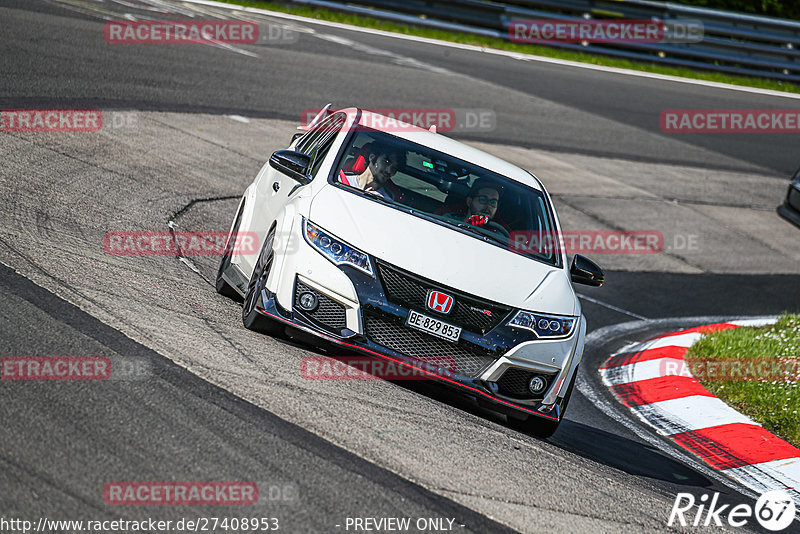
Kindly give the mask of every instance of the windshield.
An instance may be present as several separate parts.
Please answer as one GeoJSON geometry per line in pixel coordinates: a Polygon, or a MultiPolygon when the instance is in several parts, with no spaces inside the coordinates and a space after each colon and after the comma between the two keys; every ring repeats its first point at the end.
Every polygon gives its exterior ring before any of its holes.
{"type": "Polygon", "coordinates": [[[554,226],[543,193],[480,167],[427,147],[384,133],[360,127],[346,148],[335,175],[337,182],[349,190],[405,210],[413,215],[427,218],[473,237],[553,265],[559,265],[557,249],[551,239],[536,240],[536,236],[554,236],[554,226]]]}

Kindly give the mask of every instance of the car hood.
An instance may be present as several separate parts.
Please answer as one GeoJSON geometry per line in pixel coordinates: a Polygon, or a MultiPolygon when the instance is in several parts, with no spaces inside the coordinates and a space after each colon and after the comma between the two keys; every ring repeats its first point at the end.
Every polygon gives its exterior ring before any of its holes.
{"type": "Polygon", "coordinates": [[[328,184],[315,196],[310,207],[310,221],[350,244],[367,253],[403,269],[461,291],[516,308],[563,315],[575,315],[576,299],[566,271],[505,250],[472,237],[328,184]]]}

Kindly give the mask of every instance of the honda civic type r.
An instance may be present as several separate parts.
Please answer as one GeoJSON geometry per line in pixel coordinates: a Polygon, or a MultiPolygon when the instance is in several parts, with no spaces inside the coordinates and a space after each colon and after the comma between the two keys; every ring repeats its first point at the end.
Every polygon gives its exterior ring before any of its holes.
{"type": "Polygon", "coordinates": [[[538,436],[550,437],[562,419],[573,388],[584,347],[586,322],[571,282],[600,286],[604,273],[590,260],[576,255],[569,267],[557,216],[544,186],[533,174],[493,156],[436,133],[353,107],[332,112],[329,104],[293,140],[288,149],[276,151],[244,193],[233,222],[215,284],[219,293],[234,298],[243,297],[243,323],[247,328],[277,335],[288,326],[328,341],[410,366],[476,399],[480,404],[505,414],[510,422],[538,436]],[[259,254],[246,254],[236,243],[255,234],[259,236],[259,254]]]}

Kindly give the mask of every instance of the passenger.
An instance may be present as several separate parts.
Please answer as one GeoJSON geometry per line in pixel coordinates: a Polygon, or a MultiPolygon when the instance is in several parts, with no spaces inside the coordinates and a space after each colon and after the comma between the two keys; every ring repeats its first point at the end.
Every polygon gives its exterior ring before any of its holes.
{"type": "Polygon", "coordinates": [[[368,165],[364,172],[357,177],[358,186],[366,192],[372,192],[390,200],[404,202],[403,193],[391,180],[405,159],[405,152],[397,148],[385,146],[373,141],[368,158],[368,165]]]}

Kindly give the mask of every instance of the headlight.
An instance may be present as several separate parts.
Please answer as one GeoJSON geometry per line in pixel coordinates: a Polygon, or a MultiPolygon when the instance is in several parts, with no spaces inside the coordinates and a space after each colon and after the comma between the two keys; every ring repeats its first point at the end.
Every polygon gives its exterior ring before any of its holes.
{"type": "Polygon", "coordinates": [[[332,261],[335,265],[349,265],[358,269],[373,277],[373,272],[369,256],[363,252],[345,243],[334,236],[324,231],[304,218],[303,221],[305,237],[308,243],[332,261]]]}
{"type": "Polygon", "coordinates": [[[535,312],[519,311],[507,324],[507,326],[524,329],[534,332],[540,338],[546,338],[567,337],[572,333],[574,326],[577,322],[577,318],[573,317],[553,316],[540,314],[535,312]]]}

